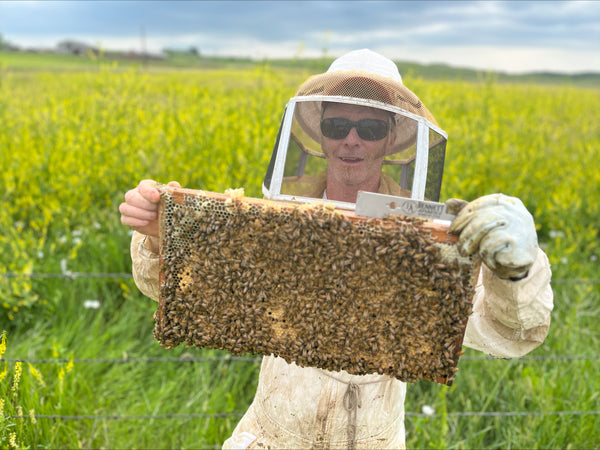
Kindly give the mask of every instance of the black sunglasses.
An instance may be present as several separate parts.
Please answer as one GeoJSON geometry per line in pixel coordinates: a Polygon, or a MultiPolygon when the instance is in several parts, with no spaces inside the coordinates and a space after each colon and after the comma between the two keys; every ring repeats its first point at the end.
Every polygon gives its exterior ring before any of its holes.
{"type": "Polygon", "coordinates": [[[356,121],[351,121],[345,118],[333,117],[335,118],[326,118],[321,120],[320,125],[321,131],[324,136],[330,139],[343,139],[348,135],[352,128],[356,128],[359,137],[364,140],[371,141],[381,140],[387,136],[389,131],[389,122],[378,119],[363,119],[356,121]]]}

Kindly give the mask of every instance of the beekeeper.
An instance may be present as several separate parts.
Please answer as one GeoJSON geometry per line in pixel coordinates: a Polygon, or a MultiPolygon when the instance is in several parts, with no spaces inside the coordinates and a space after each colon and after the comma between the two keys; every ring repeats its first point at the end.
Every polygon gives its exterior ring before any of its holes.
{"type": "MultiPolygon", "coordinates": [[[[376,374],[360,376],[311,368],[303,368],[274,356],[265,356],[262,362],[256,396],[230,438],[225,441],[223,448],[405,448],[404,407],[406,384],[390,376],[376,374]]],[[[458,246],[463,255],[479,254],[483,261],[463,344],[496,357],[513,358],[525,355],[543,342],[548,332],[553,301],[550,285],[551,273],[547,257],[538,247],[533,218],[519,199],[501,194],[483,196],[468,204],[455,200],[447,202],[449,210],[459,213],[451,226],[451,231],[459,234],[458,246]]],[[[392,131],[394,121],[385,112],[345,105],[324,103],[316,120],[322,124],[324,152],[328,162],[327,176],[317,194],[334,200],[355,201],[357,188],[388,193],[397,188],[381,178],[381,158],[402,137],[392,131]]],[[[435,123],[433,117],[416,96],[403,85],[396,64],[384,57],[368,50],[359,50],[337,58],[326,73],[312,77],[300,87],[299,92],[320,91],[333,80],[338,84],[358,79],[372,81],[378,96],[384,95],[386,102],[402,107],[435,123]]],[[[153,181],[145,180],[125,194],[125,202],[120,205],[122,223],[135,230],[131,245],[134,278],[140,290],[154,300],[158,299],[158,210],[159,193],[153,181]]]]}

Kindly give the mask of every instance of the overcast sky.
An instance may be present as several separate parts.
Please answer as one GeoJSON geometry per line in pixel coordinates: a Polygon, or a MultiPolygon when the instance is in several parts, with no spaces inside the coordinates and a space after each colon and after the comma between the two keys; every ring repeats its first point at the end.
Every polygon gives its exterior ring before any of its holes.
{"type": "Polygon", "coordinates": [[[570,73],[589,71],[600,72],[600,1],[391,1],[140,1],[14,1],[0,0],[0,32],[5,40],[23,47],[53,47],[63,39],[76,39],[110,50],[141,50],[143,33],[147,50],[157,52],[165,48],[187,48],[194,45],[202,54],[264,58],[330,56],[338,56],[346,51],[359,48],[370,48],[393,59],[426,63],[445,63],[454,66],[519,73],[533,71],[552,71],[570,73]]]}

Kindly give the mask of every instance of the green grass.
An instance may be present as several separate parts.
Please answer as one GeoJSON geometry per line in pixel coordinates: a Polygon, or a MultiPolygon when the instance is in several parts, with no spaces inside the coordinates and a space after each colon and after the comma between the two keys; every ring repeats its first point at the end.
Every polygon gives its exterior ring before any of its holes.
{"type": "MultiPolygon", "coordinates": [[[[152,360],[125,363],[89,362],[76,363],[64,377],[61,393],[58,373],[67,363],[35,363],[47,386],[41,386],[25,365],[16,399],[8,386],[14,371],[14,363],[8,363],[9,373],[4,383],[4,398],[21,406],[26,416],[31,408],[38,415],[121,416],[117,420],[108,418],[69,420],[39,418],[34,426],[30,420],[3,419],[20,430],[21,444],[35,448],[217,448],[233,429],[238,418],[126,418],[130,416],[243,413],[250,403],[255,392],[258,364],[240,361],[188,362],[162,362],[152,360]]],[[[424,405],[432,406],[441,417],[406,417],[407,442],[410,448],[549,448],[597,448],[599,417],[595,415],[551,415],[555,412],[575,412],[598,411],[599,384],[596,359],[568,360],[470,360],[463,358],[456,381],[451,388],[422,381],[408,386],[406,411],[419,413],[424,405]],[[479,413],[505,412],[548,413],[513,417],[455,416],[464,411],[479,413]]],[[[44,318],[27,330],[12,330],[8,336],[8,348],[4,358],[35,359],[146,359],[161,357],[226,357],[226,352],[188,348],[162,349],[152,339],[154,303],[133,293],[124,301],[110,295],[110,283],[77,279],[62,282],[64,290],[56,299],[62,305],[60,314],[44,318]],[[82,309],[82,298],[98,298],[103,306],[98,310],[82,309]]],[[[586,288],[565,288],[556,289],[558,310],[554,313],[552,331],[545,344],[535,352],[535,356],[597,355],[598,335],[592,332],[600,304],[599,294],[588,295],[586,288]]],[[[13,415],[19,413],[5,404],[4,414],[13,415]]],[[[466,357],[482,356],[468,349],[466,357]]]]}
{"type": "Polygon", "coordinates": [[[596,430],[600,422],[598,403],[600,380],[597,373],[599,337],[595,325],[600,303],[598,289],[591,286],[554,286],[556,309],[555,309],[550,333],[544,344],[533,353],[530,359],[504,360],[479,359],[481,354],[468,349],[459,364],[459,371],[455,382],[450,388],[419,382],[408,389],[406,410],[419,412],[423,404],[434,406],[438,412],[447,411],[448,418],[416,418],[407,422],[407,441],[410,447],[425,448],[597,448],[600,443],[596,430]],[[452,416],[463,411],[479,413],[514,412],[529,414],[521,416],[452,416]],[[558,356],[591,356],[583,359],[553,359],[558,356]],[[591,412],[596,414],[580,415],[576,412],[591,412]],[[572,411],[574,414],[552,414],[572,411]]]}
{"type": "MultiPolygon", "coordinates": [[[[26,68],[5,59],[0,74],[0,196],[3,208],[0,222],[0,331],[6,330],[6,347],[0,367],[0,448],[37,448],[218,448],[237,424],[237,417],[163,417],[170,414],[242,414],[254,398],[259,364],[239,361],[154,361],[146,359],[187,356],[224,358],[228,353],[190,348],[163,349],[152,339],[154,303],[141,295],[130,278],[36,278],[12,276],[19,273],[129,273],[131,268],[128,230],[120,224],[117,208],[125,192],[143,178],[180,181],[183,185],[217,191],[244,186],[247,195],[257,197],[284,106],[306,74],[306,68],[270,68],[261,64],[242,70],[225,68],[148,71],[135,67],[90,66],[57,71],[52,60],[26,68]],[[84,300],[99,300],[100,309],[84,309],[84,300]],[[77,420],[36,417],[42,416],[96,416],[77,420]],[[22,363],[20,377],[15,359],[46,362],[22,363]]],[[[541,244],[552,262],[555,302],[550,333],[545,343],[524,360],[467,359],[483,355],[467,349],[453,387],[421,382],[409,386],[406,411],[419,414],[424,405],[434,406],[437,416],[407,416],[407,445],[414,448],[598,448],[600,377],[598,373],[600,286],[598,280],[598,236],[600,176],[596,168],[600,155],[600,91],[566,85],[502,84],[492,76],[476,82],[428,81],[414,75],[405,77],[406,84],[418,94],[450,136],[442,197],[472,198],[497,191],[520,197],[535,216],[541,244]],[[591,280],[583,283],[561,284],[564,279],[591,280]],[[496,413],[527,413],[519,416],[492,415],[496,413]]]]}
{"type": "MultiPolygon", "coordinates": [[[[70,371],[64,375],[61,392],[58,372],[68,363],[39,363],[34,365],[44,377],[45,387],[24,368],[17,400],[25,415],[33,408],[35,415],[70,416],[138,416],[205,413],[241,413],[240,406],[250,401],[255,387],[258,363],[251,363],[219,361],[202,363],[188,362],[150,362],[91,362],[75,363],[70,371]]],[[[71,282],[70,289],[61,296],[61,313],[47,319],[23,333],[10,333],[6,358],[39,359],[65,358],[88,359],[109,359],[193,356],[213,357],[225,356],[224,352],[207,350],[179,349],[167,352],[151,339],[153,306],[148,299],[132,296],[127,303],[119,304],[101,294],[106,290],[105,283],[78,280],[71,282]],[[84,310],[78,293],[83,291],[101,299],[102,307],[98,310],[84,310]],[[23,341],[22,345],[12,339],[23,341]]],[[[134,419],[91,419],[69,420],[38,418],[36,426],[19,420],[7,420],[22,427],[20,444],[34,448],[191,448],[210,446],[218,442],[231,430],[237,418],[134,419]]],[[[19,412],[9,406],[13,398],[11,390],[5,392],[8,402],[3,413],[13,415],[19,412]]]]}

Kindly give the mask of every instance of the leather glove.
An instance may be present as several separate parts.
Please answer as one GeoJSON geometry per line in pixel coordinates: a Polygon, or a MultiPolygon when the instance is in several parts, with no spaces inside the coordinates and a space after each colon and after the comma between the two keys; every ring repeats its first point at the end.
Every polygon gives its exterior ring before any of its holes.
{"type": "Polygon", "coordinates": [[[457,245],[459,252],[462,256],[471,256],[477,252],[483,261],[499,278],[516,280],[524,278],[533,264],[537,256],[538,247],[537,238],[533,217],[527,210],[520,199],[500,194],[492,194],[480,198],[472,202],[468,203],[462,200],[450,199],[446,202],[447,211],[451,214],[457,214],[450,227],[450,232],[459,234],[457,245]]]}

